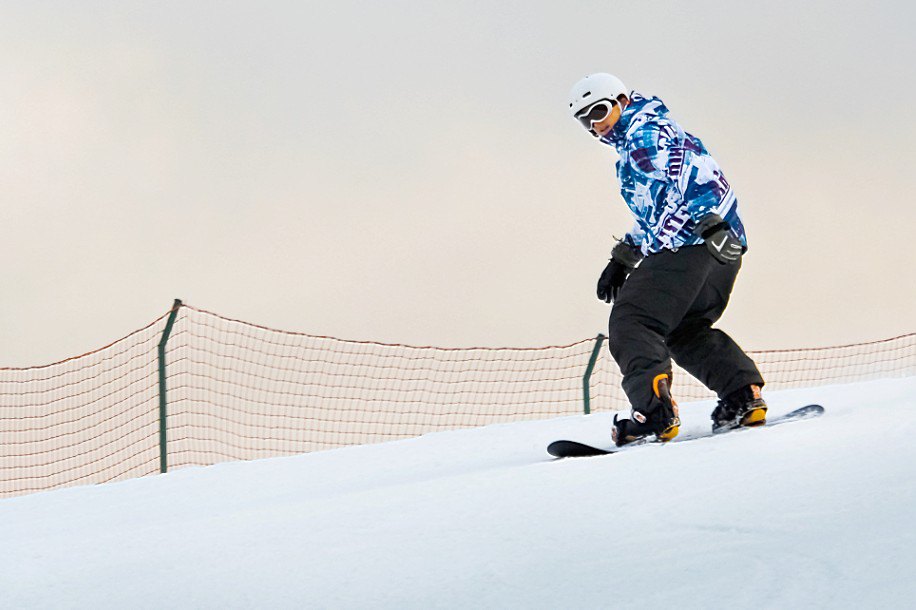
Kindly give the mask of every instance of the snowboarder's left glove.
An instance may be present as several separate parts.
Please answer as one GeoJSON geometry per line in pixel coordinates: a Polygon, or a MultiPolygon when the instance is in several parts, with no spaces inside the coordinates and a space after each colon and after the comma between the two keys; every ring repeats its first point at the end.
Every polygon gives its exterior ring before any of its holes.
{"type": "Polygon", "coordinates": [[[730,225],[717,214],[709,214],[698,222],[695,233],[704,239],[706,247],[715,259],[722,264],[732,264],[737,262],[745,250],[738,239],[730,230],[730,225]]]}
{"type": "Polygon", "coordinates": [[[597,286],[597,295],[599,299],[609,303],[616,299],[623,284],[631,272],[642,258],[641,253],[636,248],[625,241],[619,241],[612,250],[612,257],[599,279],[597,286]]]}

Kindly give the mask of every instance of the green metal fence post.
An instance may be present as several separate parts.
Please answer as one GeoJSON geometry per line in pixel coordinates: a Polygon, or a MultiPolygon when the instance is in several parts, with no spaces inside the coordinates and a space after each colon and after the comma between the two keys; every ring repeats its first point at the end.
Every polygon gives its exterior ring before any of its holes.
{"type": "Polygon", "coordinates": [[[178,312],[183,302],[179,299],[175,299],[172,309],[166,324],[160,341],[158,345],[159,391],[159,435],[160,457],[160,473],[167,473],[167,400],[165,348],[178,312]]]}
{"type": "Polygon", "coordinates": [[[599,334],[596,338],[596,342],[594,347],[585,373],[583,378],[584,415],[590,414],[590,379],[603,343],[606,338],[604,334],[599,334]]]}

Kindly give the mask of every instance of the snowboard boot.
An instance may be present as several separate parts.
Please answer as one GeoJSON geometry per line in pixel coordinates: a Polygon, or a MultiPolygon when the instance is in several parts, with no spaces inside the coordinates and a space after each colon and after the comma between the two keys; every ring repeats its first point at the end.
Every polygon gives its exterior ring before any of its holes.
{"type": "Polygon", "coordinates": [[[677,406],[671,396],[670,389],[671,373],[656,376],[653,382],[653,398],[646,409],[631,409],[631,418],[619,420],[615,413],[612,432],[612,439],[618,447],[644,439],[653,433],[659,442],[666,442],[677,436],[680,423],[677,406]]]}
{"type": "Polygon", "coordinates": [[[720,399],[717,406],[711,416],[713,421],[712,428],[714,433],[728,430],[739,427],[751,427],[765,425],[767,406],[761,395],[761,386],[753,384],[739,389],[727,395],[724,399],[720,399]]]}

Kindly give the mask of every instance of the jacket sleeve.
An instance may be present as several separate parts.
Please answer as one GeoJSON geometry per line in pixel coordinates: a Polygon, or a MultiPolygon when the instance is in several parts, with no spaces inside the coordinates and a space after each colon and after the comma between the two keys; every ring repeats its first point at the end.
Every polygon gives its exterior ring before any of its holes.
{"type": "Polygon", "coordinates": [[[641,250],[645,240],[646,234],[638,222],[636,222],[631,230],[625,235],[624,240],[631,245],[641,250]]]}
{"type": "Polygon", "coordinates": [[[710,213],[724,213],[721,208],[726,199],[733,196],[729,185],[716,162],[710,155],[698,153],[685,148],[683,155],[684,161],[675,182],[692,220],[696,222],[710,213]]]}

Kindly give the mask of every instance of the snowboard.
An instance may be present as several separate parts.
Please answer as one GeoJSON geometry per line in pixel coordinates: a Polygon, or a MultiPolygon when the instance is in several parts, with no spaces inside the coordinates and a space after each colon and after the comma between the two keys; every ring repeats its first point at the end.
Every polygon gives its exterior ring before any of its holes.
{"type": "MultiPolygon", "coordinates": [[[[664,443],[657,441],[644,440],[629,444],[619,448],[603,448],[568,440],[560,440],[552,442],[547,448],[548,453],[556,458],[588,457],[613,454],[647,444],[666,444],[682,442],[726,434],[734,431],[752,429],[738,427],[714,433],[710,432],[681,436],[664,443]]],[[[821,416],[826,411],[822,405],[811,404],[768,420],[765,426],[758,427],[766,428],[790,422],[821,416]]]]}

